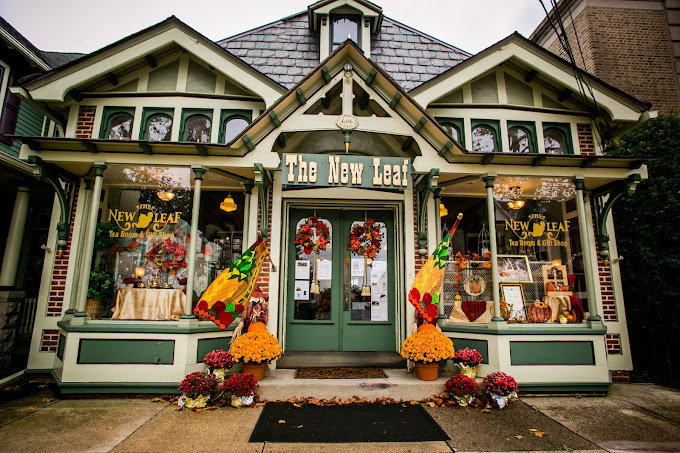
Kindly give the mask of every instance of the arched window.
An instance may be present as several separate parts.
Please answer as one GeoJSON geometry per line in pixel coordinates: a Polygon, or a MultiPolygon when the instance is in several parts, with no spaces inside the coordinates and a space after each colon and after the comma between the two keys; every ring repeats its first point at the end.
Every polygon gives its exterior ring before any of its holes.
{"type": "Polygon", "coordinates": [[[459,128],[455,125],[451,124],[442,124],[442,126],[451,136],[455,140],[459,143],[461,143],[461,136],[459,128]]]}
{"type": "Polygon", "coordinates": [[[249,123],[246,119],[239,117],[231,117],[226,120],[223,124],[223,130],[224,144],[228,143],[232,140],[247,127],[249,123]]]}
{"type": "Polygon", "coordinates": [[[201,143],[207,143],[210,141],[211,133],[211,121],[206,115],[193,115],[188,118],[186,122],[185,133],[185,141],[201,143]]]}
{"type": "Polygon", "coordinates": [[[361,20],[360,16],[350,15],[339,15],[337,16],[332,16],[331,29],[331,35],[332,39],[331,46],[331,51],[335,50],[340,45],[349,38],[350,39],[359,45],[361,45],[360,40],[360,29],[359,25],[361,20]]]}
{"type": "Polygon", "coordinates": [[[108,128],[107,139],[131,140],[133,116],[125,113],[111,115],[108,124],[108,128]]]}
{"type": "Polygon", "coordinates": [[[171,137],[173,121],[168,115],[154,115],[148,119],[146,128],[147,130],[147,135],[146,139],[150,141],[170,141],[171,137]]]}
{"type": "Polygon", "coordinates": [[[510,152],[517,153],[531,153],[531,148],[530,144],[531,142],[531,137],[529,132],[525,129],[521,127],[515,126],[508,129],[508,138],[509,148],[510,152]]]}
{"type": "Polygon", "coordinates": [[[544,140],[545,152],[548,154],[565,154],[565,147],[566,143],[565,138],[562,132],[557,129],[553,128],[549,128],[544,131],[544,140]]]}
{"type": "Polygon", "coordinates": [[[473,152],[496,152],[496,134],[493,127],[485,125],[478,125],[472,129],[472,136],[473,152]]]}

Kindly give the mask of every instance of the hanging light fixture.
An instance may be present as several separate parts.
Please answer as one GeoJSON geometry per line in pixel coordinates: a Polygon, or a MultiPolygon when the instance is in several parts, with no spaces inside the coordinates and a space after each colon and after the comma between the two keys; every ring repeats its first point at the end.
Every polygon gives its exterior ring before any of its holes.
{"type": "Polygon", "coordinates": [[[522,208],[526,204],[524,200],[519,199],[522,194],[522,189],[518,186],[512,186],[509,190],[509,196],[511,199],[507,203],[508,207],[513,210],[518,210],[522,208]]]}
{"type": "Polygon", "coordinates": [[[220,205],[220,209],[221,209],[227,212],[232,212],[236,210],[237,206],[232,197],[231,192],[229,192],[228,195],[223,201],[220,205]]]}
{"type": "Polygon", "coordinates": [[[440,203],[439,207],[439,211],[440,217],[444,217],[444,216],[448,215],[448,211],[443,203],[440,203]]]}
{"type": "Polygon", "coordinates": [[[167,190],[159,190],[157,193],[158,198],[163,201],[170,201],[175,198],[176,195],[172,192],[167,190]]]}

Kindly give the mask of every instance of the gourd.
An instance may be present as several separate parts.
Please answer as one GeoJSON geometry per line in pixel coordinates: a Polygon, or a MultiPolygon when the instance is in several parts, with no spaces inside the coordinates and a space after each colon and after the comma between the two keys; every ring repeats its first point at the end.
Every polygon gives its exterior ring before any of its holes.
{"type": "Polygon", "coordinates": [[[418,332],[431,330],[432,331],[436,331],[436,327],[432,324],[426,323],[418,327],[418,332]]]}
{"type": "Polygon", "coordinates": [[[536,301],[529,306],[529,316],[532,321],[536,323],[543,323],[551,319],[552,310],[548,304],[540,301],[536,301]]]}
{"type": "Polygon", "coordinates": [[[551,292],[556,290],[554,286],[551,282],[550,282],[546,284],[546,291],[547,291],[551,292]]]}
{"type": "Polygon", "coordinates": [[[260,322],[256,322],[249,325],[248,332],[263,331],[261,330],[267,331],[266,325],[264,323],[260,322]]]}

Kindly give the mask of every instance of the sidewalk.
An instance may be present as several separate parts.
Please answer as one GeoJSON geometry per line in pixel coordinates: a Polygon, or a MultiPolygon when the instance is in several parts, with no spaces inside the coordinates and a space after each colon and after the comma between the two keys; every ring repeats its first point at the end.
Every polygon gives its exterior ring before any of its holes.
{"type": "Polygon", "coordinates": [[[177,412],[175,404],[151,402],[151,398],[55,399],[50,389],[43,388],[21,398],[0,403],[0,452],[243,452],[370,452],[561,451],[643,451],[680,452],[680,392],[650,384],[613,384],[608,397],[583,397],[523,396],[505,409],[484,413],[472,408],[425,408],[452,439],[446,442],[405,443],[311,444],[251,443],[247,442],[263,408],[247,409],[220,408],[197,413],[186,410],[177,412]],[[534,436],[532,429],[544,433],[543,437],[534,436]]]}

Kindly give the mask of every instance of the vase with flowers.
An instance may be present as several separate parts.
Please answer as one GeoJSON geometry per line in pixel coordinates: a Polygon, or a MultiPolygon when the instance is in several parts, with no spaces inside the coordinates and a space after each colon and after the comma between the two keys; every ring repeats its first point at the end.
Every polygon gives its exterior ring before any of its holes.
{"type": "Polygon", "coordinates": [[[212,374],[220,385],[224,380],[227,372],[236,363],[232,355],[229,351],[219,349],[212,351],[205,356],[203,361],[206,366],[208,373],[212,374]]]}
{"type": "Polygon", "coordinates": [[[217,386],[217,382],[211,374],[204,372],[197,371],[187,375],[181,383],[178,389],[182,394],[178,401],[178,406],[190,408],[202,408],[206,406],[217,386]]]}
{"type": "Polygon", "coordinates": [[[462,374],[458,374],[453,376],[445,382],[445,387],[451,398],[454,398],[459,406],[464,407],[470,404],[473,400],[475,395],[479,389],[479,387],[474,379],[462,374]]]}
{"type": "Polygon", "coordinates": [[[410,336],[403,342],[400,355],[404,358],[415,362],[417,374],[420,380],[433,381],[438,378],[440,362],[453,358],[455,353],[452,341],[443,334],[437,330],[435,326],[431,324],[424,324],[419,327],[418,331],[410,336]]]}
{"type": "Polygon", "coordinates": [[[239,407],[248,406],[253,403],[255,389],[258,385],[254,375],[250,373],[236,373],[222,383],[220,390],[225,394],[229,396],[233,407],[239,407]]]}
{"type": "Polygon", "coordinates": [[[467,376],[474,379],[476,375],[478,367],[482,362],[482,357],[478,350],[467,348],[457,350],[453,359],[454,364],[458,367],[460,374],[467,376]]]}
{"type": "Polygon", "coordinates": [[[504,408],[507,403],[507,398],[517,398],[518,387],[514,378],[502,372],[498,371],[489,374],[483,379],[483,383],[486,393],[496,402],[500,409],[504,408]]]}
{"type": "Polygon", "coordinates": [[[265,367],[268,362],[277,360],[281,357],[282,349],[276,338],[265,329],[253,330],[249,328],[249,332],[244,334],[233,340],[231,348],[231,354],[236,361],[242,363],[242,371],[245,373],[252,373],[257,381],[262,380],[264,376],[265,367]]]}

